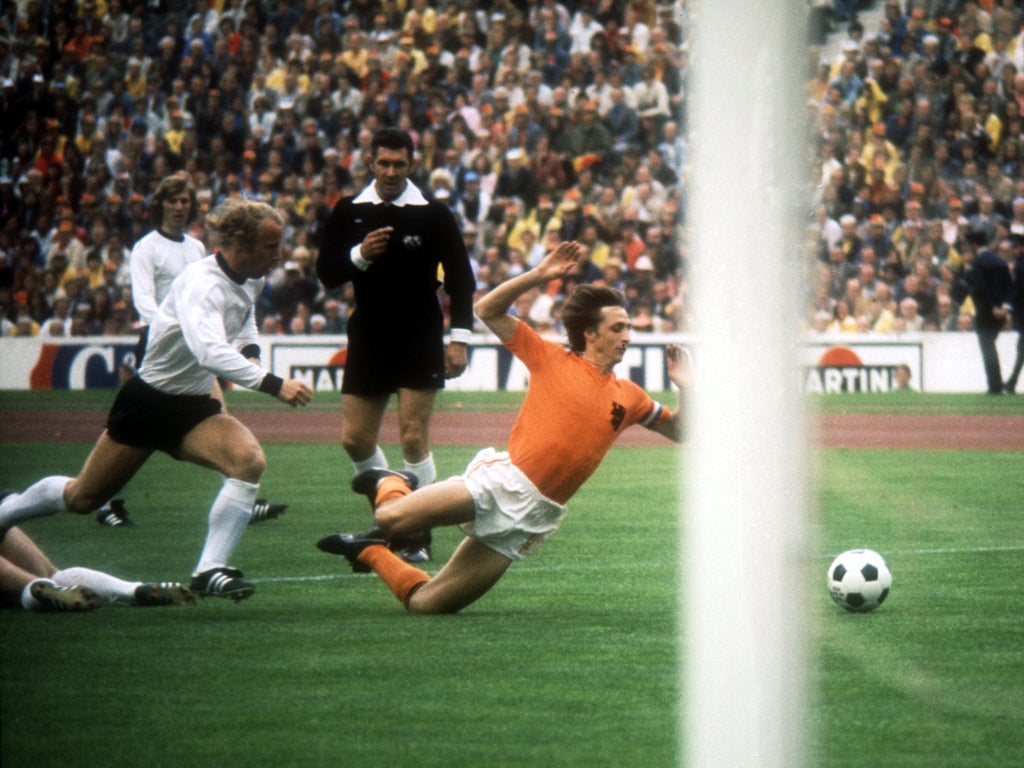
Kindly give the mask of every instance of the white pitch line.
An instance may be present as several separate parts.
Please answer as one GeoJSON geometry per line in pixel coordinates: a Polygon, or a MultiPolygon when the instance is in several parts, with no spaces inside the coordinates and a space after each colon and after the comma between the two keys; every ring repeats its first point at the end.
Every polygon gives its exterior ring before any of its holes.
{"type": "MultiPolygon", "coordinates": [[[[255,584],[328,581],[355,578],[365,578],[375,574],[354,574],[350,572],[344,572],[335,574],[299,576],[286,576],[248,579],[255,584]]],[[[575,565],[523,566],[515,570],[522,574],[526,572],[537,573],[578,572],[603,572],[608,570],[607,566],[596,564],[591,565],[575,565]]],[[[615,571],[652,571],[652,566],[648,563],[638,563],[628,565],[616,566],[615,571]]],[[[435,570],[439,570],[443,563],[437,563],[435,570]]]]}
{"type": "Polygon", "coordinates": [[[366,574],[339,573],[341,574],[336,574],[309,576],[292,576],[261,578],[256,578],[249,580],[255,584],[285,583],[300,582],[309,582],[339,580],[365,575],[366,574]]]}
{"type": "MultiPolygon", "coordinates": [[[[969,555],[1024,552],[1024,545],[999,546],[966,548],[947,548],[900,550],[877,550],[887,558],[894,556],[905,557],[943,555],[969,555]]],[[[818,559],[825,560],[832,560],[836,555],[823,554],[818,559]]]]}
{"type": "MultiPolygon", "coordinates": [[[[1024,545],[967,548],[952,548],[905,550],[891,550],[884,553],[885,557],[969,555],[1024,552],[1024,545]]],[[[297,583],[342,580],[353,578],[366,578],[374,574],[336,573],[332,574],[297,576],[286,576],[250,579],[255,584],[288,583],[297,583]]],[[[525,566],[518,569],[519,572],[555,573],[566,571],[570,572],[607,571],[607,566],[599,565],[549,565],[545,566],[525,566]]],[[[646,563],[637,563],[630,565],[616,566],[615,570],[651,570],[651,565],[646,563]]],[[[836,555],[822,554],[817,559],[831,561],[836,555]]]]}
{"type": "Polygon", "coordinates": [[[1001,553],[1024,552],[1024,545],[1010,545],[1006,546],[979,547],[973,548],[951,548],[908,550],[903,551],[899,550],[895,550],[892,554],[904,556],[955,555],[969,555],[978,554],[1001,553]]]}

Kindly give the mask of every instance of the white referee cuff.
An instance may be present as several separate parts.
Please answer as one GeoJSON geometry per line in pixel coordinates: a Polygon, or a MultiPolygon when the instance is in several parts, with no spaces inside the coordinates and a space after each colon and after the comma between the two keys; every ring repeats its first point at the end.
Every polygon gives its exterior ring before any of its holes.
{"type": "Polygon", "coordinates": [[[358,244],[351,249],[350,254],[351,260],[354,266],[361,271],[366,271],[372,263],[363,258],[361,254],[361,244],[358,244]]]}
{"type": "Polygon", "coordinates": [[[468,329],[458,328],[452,328],[450,332],[450,342],[460,343],[468,345],[470,344],[472,337],[472,331],[468,329]]]}

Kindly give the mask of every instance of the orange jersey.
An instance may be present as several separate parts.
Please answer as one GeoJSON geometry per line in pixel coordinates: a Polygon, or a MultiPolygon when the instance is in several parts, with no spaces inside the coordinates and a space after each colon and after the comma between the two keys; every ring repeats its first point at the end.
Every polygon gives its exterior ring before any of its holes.
{"type": "Polygon", "coordinates": [[[614,374],[603,374],[591,363],[557,343],[543,339],[522,321],[506,347],[525,364],[531,375],[526,398],[511,432],[508,450],[511,460],[547,498],[564,505],[597,468],[616,438],[628,426],[639,423],[649,428],[671,418],[672,412],[655,401],[640,387],[631,381],[616,378],[614,374]]]}

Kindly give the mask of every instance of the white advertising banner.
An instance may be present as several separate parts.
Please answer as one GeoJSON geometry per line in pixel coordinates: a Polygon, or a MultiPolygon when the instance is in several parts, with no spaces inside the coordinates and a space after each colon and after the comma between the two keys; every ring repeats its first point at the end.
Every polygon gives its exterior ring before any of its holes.
{"type": "MultiPolygon", "coordinates": [[[[897,366],[907,364],[912,388],[924,392],[966,393],[986,391],[986,383],[976,336],[972,333],[923,333],[881,337],[868,334],[842,334],[804,338],[802,343],[800,376],[803,388],[812,394],[831,395],[853,392],[882,394],[895,390],[894,373],[897,366]]],[[[0,390],[116,388],[120,383],[119,370],[126,358],[132,360],[136,337],[89,337],[58,341],[16,337],[0,339],[0,390]]],[[[342,336],[275,336],[261,338],[263,361],[278,376],[303,378],[316,391],[340,391],[344,370],[346,337],[342,336]]],[[[525,391],[528,371],[492,337],[477,336],[471,346],[469,368],[460,378],[446,382],[449,391],[525,391]]],[[[665,372],[664,345],[678,342],[691,351],[698,366],[700,358],[700,342],[691,335],[635,334],[630,348],[616,371],[620,377],[630,379],[651,392],[671,389],[665,372]]],[[[1017,340],[1016,332],[1000,333],[998,347],[1004,375],[1008,374],[1014,362],[1017,340]]]]}

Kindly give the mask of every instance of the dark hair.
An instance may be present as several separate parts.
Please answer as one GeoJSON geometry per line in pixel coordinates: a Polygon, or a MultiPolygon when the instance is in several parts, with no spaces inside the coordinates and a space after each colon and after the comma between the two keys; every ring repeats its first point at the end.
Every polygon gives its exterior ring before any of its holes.
{"type": "Polygon", "coordinates": [[[374,158],[381,147],[393,150],[407,150],[409,161],[412,161],[415,151],[415,146],[412,138],[406,131],[392,127],[387,127],[377,130],[371,139],[370,152],[374,158]]]}
{"type": "Polygon", "coordinates": [[[188,224],[194,220],[198,212],[197,196],[189,177],[185,172],[181,171],[164,178],[158,185],[151,198],[150,207],[151,218],[159,227],[162,223],[163,212],[162,205],[164,201],[186,192],[190,200],[190,207],[188,219],[188,224]]]}
{"type": "Polygon", "coordinates": [[[602,320],[602,310],[606,307],[619,307],[626,308],[627,304],[624,294],[620,291],[609,287],[590,284],[580,284],[574,288],[565,300],[563,307],[562,321],[568,337],[570,349],[575,352],[583,352],[586,346],[585,333],[588,330],[596,330],[602,320]]]}

